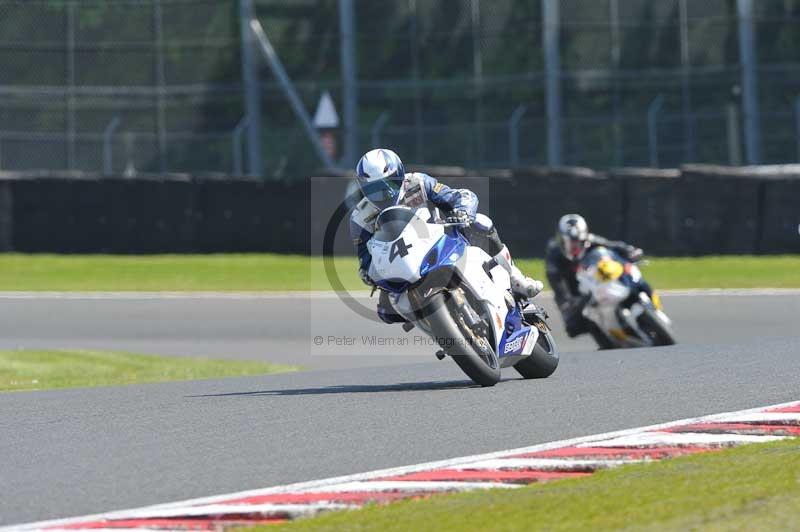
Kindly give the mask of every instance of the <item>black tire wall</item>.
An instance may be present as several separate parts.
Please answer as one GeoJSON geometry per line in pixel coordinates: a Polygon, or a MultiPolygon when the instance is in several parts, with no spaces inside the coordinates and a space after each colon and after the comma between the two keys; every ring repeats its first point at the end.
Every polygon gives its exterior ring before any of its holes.
{"type": "MultiPolygon", "coordinates": [[[[79,253],[113,253],[264,252],[320,254],[323,236],[331,218],[345,196],[347,178],[300,180],[289,183],[235,179],[165,178],[127,179],[47,176],[39,177],[5,175],[0,184],[0,251],[79,253]]],[[[800,180],[796,177],[725,176],[685,173],[678,177],[632,176],[630,172],[621,177],[588,177],[580,175],[538,175],[485,178],[442,178],[449,186],[473,188],[481,198],[480,211],[492,217],[502,239],[517,257],[541,257],[559,216],[570,211],[585,215],[593,232],[635,243],[657,256],[800,253],[800,180]]],[[[345,212],[332,247],[337,254],[353,254],[345,212]]]]}

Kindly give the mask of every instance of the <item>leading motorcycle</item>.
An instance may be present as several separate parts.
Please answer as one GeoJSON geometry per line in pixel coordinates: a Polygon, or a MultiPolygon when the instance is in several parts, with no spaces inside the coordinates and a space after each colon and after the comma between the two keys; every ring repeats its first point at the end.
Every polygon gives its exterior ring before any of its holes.
{"type": "Polygon", "coordinates": [[[545,311],[531,302],[520,303],[512,296],[509,274],[483,250],[470,244],[461,230],[462,224],[444,223],[437,217],[437,211],[425,208],[413,209],[406,206],[394,206],[382,211],[376,221],[376,230],[367,246],[372,258],[368,273],[379,289],[386,291],[395,310],[408,321],[403,327],[407,332],[416,326],[436,341],[440,349],[436,354],[440,360],[448,356],[477,384],[491,387],[500,380],[501,368],[512,367],[526,379],[547,378],[557,369],[559,358],[545,311]]]}

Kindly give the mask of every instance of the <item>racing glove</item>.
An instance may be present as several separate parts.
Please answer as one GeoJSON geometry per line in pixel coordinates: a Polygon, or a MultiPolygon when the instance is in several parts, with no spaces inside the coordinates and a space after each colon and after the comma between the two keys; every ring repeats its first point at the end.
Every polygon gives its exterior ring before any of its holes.
{"type": "Polygon", "coordinates": [[[358,271],[359,276],[363,283],[371,287],[375,287],[375,283],[374,282],[369,276],[366,270],[362,268],[361,267],[358,271]]]}
{"type": "Polygon", "coordinates": [[[626,252],[630,261],[635,262],[639,261],[643,256],[644,253],[642,249],[634,246],[628,246],[626,252]]]}
{"type": "Polygon", "coordinates": [[[473,220],[467,211],[458,209],[453,211],[446,217],[445,222],[450,223],[463,224],[465,227],[471,224],[473,220]]]}

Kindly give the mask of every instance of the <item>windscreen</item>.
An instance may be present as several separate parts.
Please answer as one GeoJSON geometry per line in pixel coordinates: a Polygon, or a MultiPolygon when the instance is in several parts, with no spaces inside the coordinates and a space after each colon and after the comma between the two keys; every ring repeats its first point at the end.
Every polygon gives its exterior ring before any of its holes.
{"type": "Polygon", "coordinates": [[[383,211],[378,217],[376,222],[377,230],[372,238],[379,241],[390,242],[396,241],[407,225],[414,219],[415,215],[413,210],[406,208],[391,208],[383,211]]]}
{"type": "Polygon", "coordinates": [[[623,263],[627,262],[617,253],[605,247],[599,246],[598,247],[592,248],[584,257],[581,261],[581,267],[586,268],[595,264],[605,257],[607,257],[615,261],[623,263]]]}

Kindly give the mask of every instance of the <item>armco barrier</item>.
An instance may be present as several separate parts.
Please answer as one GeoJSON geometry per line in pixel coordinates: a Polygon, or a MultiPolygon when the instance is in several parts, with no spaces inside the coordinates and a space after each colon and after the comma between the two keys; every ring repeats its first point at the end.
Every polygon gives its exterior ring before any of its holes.
{"type": "Polygon", "coordinates": [[[620,235],[623,228],[624,196],[621,182],[616,180],[576,177],[543,177],[528,179],[492,179],[490,213],[503,239],[516,256],[534,257],[542,256],[547,242],[554,234],[559,217],[566,213],[580,213],[592,223],[592,230],[605,235],[620,235]]]}
{"type": "MultiPolygon", "coordinates": [[[[83,176],[13,176],[5,173],[0,180],[0,251],[84,253],[245,252],[321,253],[322,236],[332,213],[344,198],[349,179],[334,177],[284,183],[237,179],[228,180],[180,177],[129,179],[100,179],[83,176]]],[[[639,173],[629,170],[604,174],[560,171],[551,176],[539,170],[515,177],[499,172],[492,178],[450,177],[442,180],[451,186],[472,188],[481,198],[480,211],[492,217],[502,236],[516,256],[541,257],[559,216],[567,212],[579,212],[587,218],[593,231],[610,237],[628,240],[656,255],[679,255],[773,253],[800,253],[800,179],[783,171],[777,178],[761,169],[752,175],[739,168],[727,176],[718,168],[708,171],[695,167],[683,172],[639,173]]],[[[339,230],[333,251],[340,254],[353,253],[345,218],[339,230]]]]}
{"type": "Polygon", "coordinates": [[[646,247],[649,253],[660,255],[727,254],[747,254],[756,252],[758,234],[760,181],[752,179],[714,177],[710,178],[691,178],[672,180],[641,178],[626,179],[626,223],[620,236],[631,242],[646,247]]]}
{"type": "Polygon", "coordinates": [[[765,182],[761,202],[758,246],[756,251],[760,253],[800,253],[800,179],[774,181],[765,182]]]}

